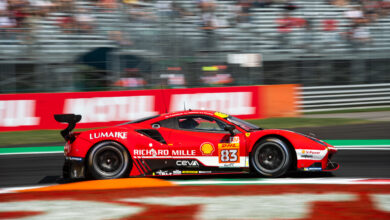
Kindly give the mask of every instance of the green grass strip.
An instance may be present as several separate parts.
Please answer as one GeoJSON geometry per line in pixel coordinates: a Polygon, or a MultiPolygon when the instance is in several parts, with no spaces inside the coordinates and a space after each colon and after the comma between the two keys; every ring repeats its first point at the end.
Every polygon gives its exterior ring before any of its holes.
{"type": "Polygon", "coordinates": [[[63,152],[64,150],[64,146],[48,146],[44,147],[24,147],[6,148],[0,148],[0,154],[9,154],[26,153],[36,153],[55,152],[63,152]]]}
{"type": "Polygon", "coordinates": [[[323,140],[326,142],[332,145],[337,146],[359,146],[384,145],[390,146],[390,140],[388,139],[374,139],[370,140],[323,140]]]}

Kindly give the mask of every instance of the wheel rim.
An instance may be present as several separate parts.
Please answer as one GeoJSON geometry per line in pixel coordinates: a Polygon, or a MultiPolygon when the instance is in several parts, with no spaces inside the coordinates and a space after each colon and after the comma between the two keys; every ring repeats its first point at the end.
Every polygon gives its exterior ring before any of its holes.
{"type": "Polygon", "coordinates": [[[97,151],[95,154],[94,159],[94,164],[95,170],[99,173],[104,176],[114,176],[119,173],[122,169],[124,164],[124,158],[122,153],[120,150],[113,146],[105,146],[97,151]]]}
{"type": "Polygon", "coordinates": [[[256,163],[263,171],[271,173],[279,170],[283,165],[286,157],[285,153],[281,147],[278,144],[274,143],[264,143],[266,144],[260,146],[257,150],[256,163]]]}

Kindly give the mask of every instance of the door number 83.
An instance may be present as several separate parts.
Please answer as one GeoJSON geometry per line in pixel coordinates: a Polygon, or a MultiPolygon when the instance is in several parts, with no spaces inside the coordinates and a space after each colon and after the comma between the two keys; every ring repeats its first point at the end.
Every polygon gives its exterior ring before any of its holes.
{"type": "Polygon", "coordinates": [[[238,163],[239,161],[239,156],[238,149],[223,149],[221,150],[220,151],[220,158],[219,156],[220,161],[218,162],[223,163],[238,163]]]}

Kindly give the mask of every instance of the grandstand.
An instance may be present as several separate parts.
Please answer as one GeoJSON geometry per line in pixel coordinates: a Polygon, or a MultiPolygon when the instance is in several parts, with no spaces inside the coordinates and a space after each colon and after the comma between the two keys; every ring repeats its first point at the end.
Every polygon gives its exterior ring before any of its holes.
{"type": "MultiPolygon", "coordinates": [[[[285,34],[283,44],[280,37],[283,33],[279,33],[277,20],[281,18],[285,12],[282,5],[274,4],[270,7],[253,7],[250,12],[250,22],[240,23],[231,22],[234,18],[236,0],[218,0],[215,15],[222,25],[210,32],[200,29],[202,23],[201,12],[193,0],[174,0],[190,13],[181,17],[162,16],[156,2],[140,2],[136,10],[148,13],[149,17],[131,16],[131,5],[121,4],[117,8],[108,10],[84,0],[75,2],[75,10],[71,13],[52,11],[43,17],[33,20],[34,29],[15,32],[12,37],[0,37],[0,69],[2,85],[1,92],[17,91],[21,88],[26,89],[25,85],[34,82],[34,86],[27,86],[32,91],[39,91],[46,87],[49,91],[58,89],[67,90],[75,90],[73,78],[63,76],[76,74],[80,71],[74,62],[83,54],[100,47],[111,47],[118,48],[114,54],[130,54],[144,57],[153,63],[153,75],[148,82],[158,82],[159,74],[165,70],[162,66],[155,64],[164,61],[167,65],[185,65],[186,74],[191,74],[187,78],[192,79],[189,85],[196,85],[194,74],[199,76],[199,66],[210,64],[215,65],[226,63],[227,54],[235,53],[257,53],[262,55],[263,67],[254,70],[240,69],[234,77],[246,77],[258,74],[256,80],[239,81],[246,83],[301,83],[309,85],[340,83],[390,82],[390,78],[386,71],[390,70],[388,65],[390,48],[390,16],[382,16],[375,20],[364,25],[369,32],[370,40],[365,43],[352,44],[342,36],[350,30],[351,23],[344,13],[357,5],[339,6],[332,5],[324,0],[315,1],[305,0],[294,1],[298,8],[290,12],[290,16],[310,21],[312,27],[309,31],[305,26],[293,27],[289,33],[285,34]],[[87,10],[94,23],[93,31],[66,31],[58,24],[62,17],[69,15],[77,15],[80,9],[87,10]],[[336,21],[338,27],[330,34],[322,29],[322,21],[330,18],[336,21]],[[122,44],[112,37],[112,33],[119,32],[130,44],[122,44]],[[190,60],[190,62],[183,64],[184,60],[190,60]],[[59,81],[64,83],[53,83],[59,81]]],[[[113,55],[109,65],[111,69],[103,80],[116,81],[123,73],[116,69],[118,62],[113,55]]],[[[162,3],[169,1],[158,1],[162,3]]]]}

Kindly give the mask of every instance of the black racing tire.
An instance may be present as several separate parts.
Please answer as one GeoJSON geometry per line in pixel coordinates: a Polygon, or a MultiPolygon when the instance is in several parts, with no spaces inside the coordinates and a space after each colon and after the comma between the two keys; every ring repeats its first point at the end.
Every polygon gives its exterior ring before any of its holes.
{"type": "Polygon", "coordinates": [[[124,147],[120,144],[116,142],[112,141],[105,141],[95,145],[89,154],[87,163],[88,171],[88,177],[95,179],[112,179],[125,177],[126,175],[128,176],[131,164],[131,160],[127,152],[124,147]]]}
{"type": "Polygon", "coordinates": [[[261,141],[255,145],[252,151],[250,160],[251,166],[256,173],[268,177],[279,177],[285,174],[290,167],[292,161],[291,154],[289,150],[288,145],[283,141],[277,138],[267,138],[261,141]]]}

